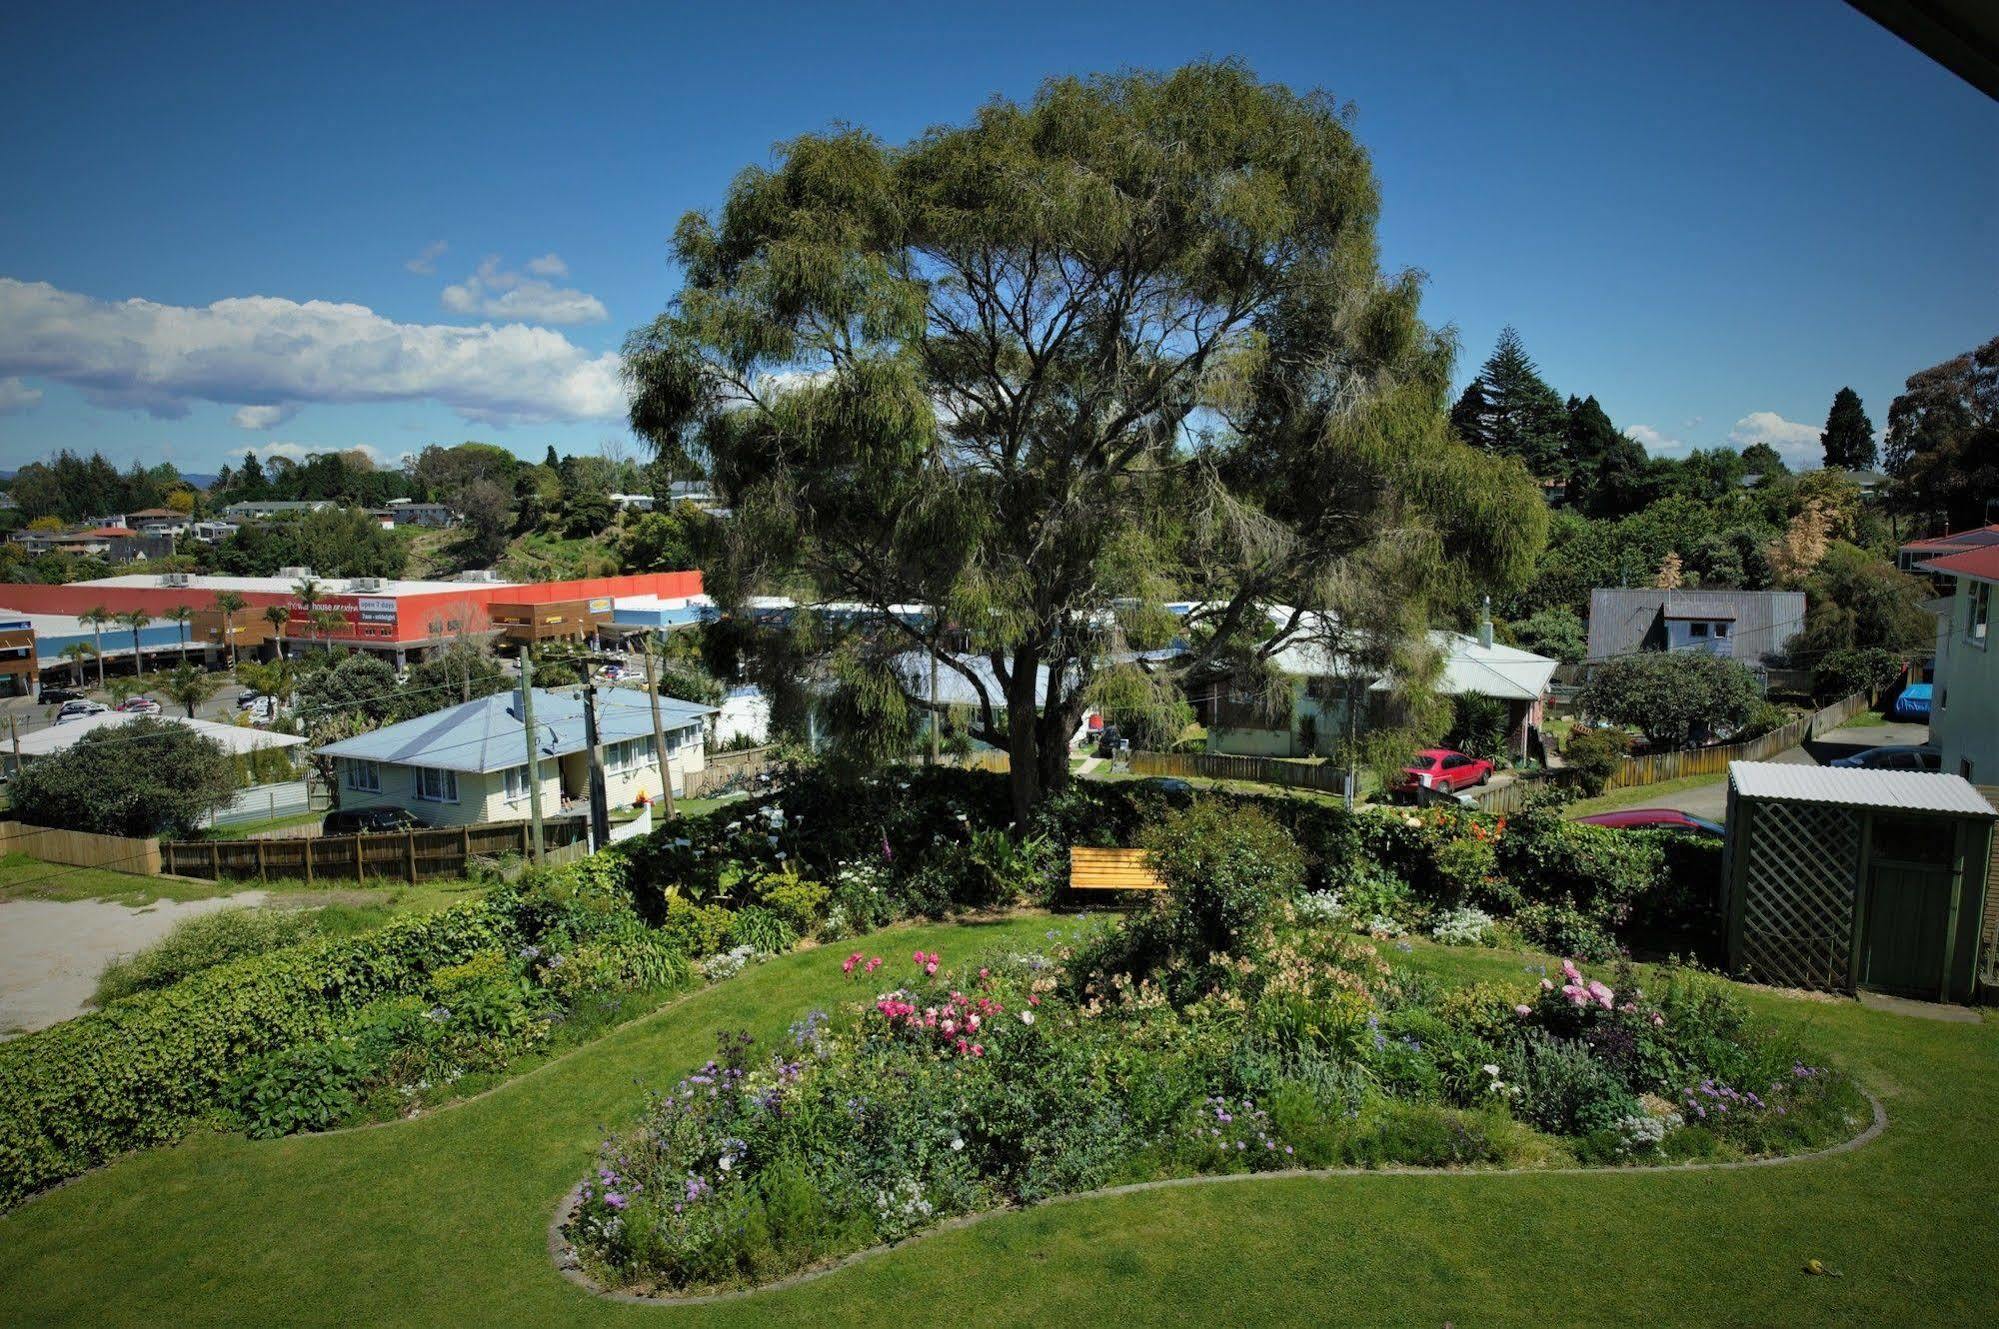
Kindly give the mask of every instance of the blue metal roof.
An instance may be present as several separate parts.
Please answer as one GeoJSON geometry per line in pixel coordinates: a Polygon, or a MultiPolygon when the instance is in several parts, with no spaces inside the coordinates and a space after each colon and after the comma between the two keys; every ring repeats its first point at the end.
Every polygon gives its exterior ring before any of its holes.
{"type": "MultiPolygon", "coordinates": [[[[490,772],[527,764],[518,690],[481,698],[316,749],[320,755],[466,772],[490,772]]],[[[541,755],[555,757],[585,750],[582,696],[536,688],[534,698],[534,718],[541,755]]],[[[599,740],[606,744],[653,735],[650,706],[646,693],[627,688],[599,688],[598,693],[599,740]]],[[[659,701],[662,725],[669,734],[699,725],[714,708],[662,696],[659,701]]]]}

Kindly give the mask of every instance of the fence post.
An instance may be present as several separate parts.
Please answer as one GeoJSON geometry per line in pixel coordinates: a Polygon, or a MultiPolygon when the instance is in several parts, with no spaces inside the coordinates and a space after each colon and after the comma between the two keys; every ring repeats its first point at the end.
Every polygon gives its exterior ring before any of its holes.
{"type": "Polygon", "coordinates": [[[316,839],[309,837],[302,842],[304,847],[303,859],[304,879],[307,884],[311,884],[314,879],[314,850],[316,839]]]}
{"type": "Polygon", "coordinates": [[[353,858],[354,878],[357,884],[365,884],[365,877],[362,842],[364,837],[358,833],[350,837],[353,847],[353,858]]]}
{"type": "Polygon", "coordinates": [[[470,827],[460,826],[461,857],[459,865],[460,874],[464,872],[471,856],[470,835],[470,827]]]}
{"type": "Polygon", "coordinates": [[[264,842],[260,839],[254,841],[258,869],[260,881],[268,882],[268,874],[266,860],[266,851],[264,842]]]}
{"type": "Polygon", "coordinates": [[[409,883],[413,885],[417,882],[416,867],[416,859],[414,845],[414,827],[406,827],[405,831],[406,841],[406,872],[409,883]]]}
{"type": "Polygon", "coordinates": [[[211,880],[220,880],[219,861],[219,848],[216,842],[211,841],[208,846],[210,875],[211,880]]]}

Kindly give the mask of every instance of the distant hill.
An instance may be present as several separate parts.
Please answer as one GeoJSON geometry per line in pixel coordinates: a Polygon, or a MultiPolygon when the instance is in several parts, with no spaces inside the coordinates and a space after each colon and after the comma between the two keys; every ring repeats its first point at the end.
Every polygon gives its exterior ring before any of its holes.
{"type": "MultiPolygon", "coordinates": [[[[211,473],[193,473],[183,472],[182,477],[186,482],[195,487],[204,490],[213,488],[219,477],[211,473]]],[[[17,473],[15,469],[0,469],[0,483],[11,482],[17,473]]]]}

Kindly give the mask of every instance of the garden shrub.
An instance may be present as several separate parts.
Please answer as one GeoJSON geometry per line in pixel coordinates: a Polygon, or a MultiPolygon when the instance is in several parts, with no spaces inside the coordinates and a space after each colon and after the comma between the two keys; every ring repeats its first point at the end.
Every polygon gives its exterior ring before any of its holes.
{"type": "Polygon", "coordinates": [[[1191,808],[1171,814],[1145,833],[1144,842],[1156,871],[1169,887],[1168,927],[1172,942],[1181,954],[1198,961],[1217,953],[1226,954],[1261,927],[1276,904],[1297,892],[1303,880],[1303,865],[1295,842],[1271,819],[1255,811],[1227,807],[1217,801],[1199,800],[1191,808]]]}
{"type": "Polygon", "coordinates": [[[660,928],[688,957],[699,958],[712,955],[722,948],[730,933],[733,916],[727,908],[713,904],[695,904],[680,895],[665,897],[660,928]]]}
{"type": "Polygon", "coordinates": [[[1599,728],[1595,729],[1579,729],[1571,733],[1562,751],[1567,766],[1584,795],[1594,797],[1603,793],[1610,779],[1620,770],[1631,745],[1629,736],[1620,730],[1599,728]]]}
{"type": "Polygon", "coordinates": [[[235,960],[297,943],[313,936],[318,926],[309,911],[284,909],[228,908],[183,919],[163,937],[133,955],[109,962],[99,979],[93,1000],[99,1006],[134,993],[168,987],[195,973],[235,960]]]}
{"type": "Polygon", "coordinates": [[[730,924],[729,939],[732,947],[747,947],[753,954],[766,955],[782,954],[790,949],[798,938],[784,916],[769,908],[759,905],[747,905],[736,912],[730,924]]]}
{"type": "Polygon", "coordinates": [[[248,1062],[229,1087],[229,1099],[253,1138],[272,1138],[297,1132],[323,1130],[340,1123],[356,1107],[360,1089],[372,1068],[366,1056],[348,1039],[310,1041],[261,1055],[248,1062]]]}
{"type": "Polygon", "coordinates": [[[779,916],[796,935],[805,936],[815,931],[823,916],[823,909],[830,892],[826,886],[803,878],[788,863],[783,871],[759,875],[751,890],[758,904],[779,916]]]}

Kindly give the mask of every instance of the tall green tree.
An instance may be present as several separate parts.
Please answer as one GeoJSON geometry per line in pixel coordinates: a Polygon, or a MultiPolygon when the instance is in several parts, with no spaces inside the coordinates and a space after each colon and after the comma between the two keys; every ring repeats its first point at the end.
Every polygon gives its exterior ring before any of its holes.
{"type": "Polygon", "coordinates": [[[1596,516],[1622,516],[1641,506],[1639,490],[1648,460],[1643,446],[1616,428],[1594,395],[1578,399],[1572,395],[1567,401],[1564,449],[1570,504],[1596,516]]]}
{"type": "Polygon", "coordinates": [[[1740,454],[1744,475],[1765,477],[1788,474],[1789,469],[1776,449],[1767,442],[1759,441],[1744,448],[1740,454]]]}
{"type": "Polygon", "coordinates": [[[1871,470],[1877,465],[1878,455],[1873,423],[1866,413],[1859,395],[1852,388],[1843,386],[1834,397],[1824,430],[1820,436],[1825,466],[1830,469],[1851,470],[1871,470]]]}
{"type": "Polygon", "coordinates": [[[1565,474],[1565,450],[1568,416],[1564,401],[1541,377],[1514,327],[1502,328],[1494,351],[1452,411],[1452,423],[1463,440],[1471,445],[1520,460],[1537,477],[1562,479],[1565,474]]]}
{"type": "Polygon", "coordinates": [[[1886,469],[1894,479],[1893,499],[1902,510],[1927,517],[1934,526],[1955,530],[1988,522],[1987,506],[1999,493],[1999,335],[1977,348],[1911,376],[1889,410],[1886,433],[1886,469]]]}
{"type": "Polygon", "coordinates": [[[1065,743],[1094,697],[1136,679],[1161,687],[1192,671],[1253,664],[1281,647],[1267,605],[1311,606],[1383,545],[1424,553],[1408,594],[1525,574],[1547,520],[1532,481],[1517,464],[1460,447],[1445,426],[1450,344],[1420,322],[1415,274],[1382,275],[1373,231],[1379,204],[1367,156],[1332,99],[1259,83],[1238,63],[1049,81],[1028,105],[993,100],[973,120],[891,147],[856,129],[792,139],[769,168],[747,167],[717,214],[684,217],[674,244],[687,281],[674,308],[627,340],[632,425],[679,474],[705,471],[735,514],[706,569],[711,593],[732,604],[754,590],[783,584],[876,608],[873,632],[836,646],[834,711],[884,736],[877,752],[903,751],[927,702],[896,663],[906,650],[932,654],[977,695],[973,735],[1010,751],[1014,806],[1022,816],[1068,777],[1065,743]],[[1148,666],[1133,654],[1180,634],[1194,643],[1184,656],[1148,666]],[[1157,608],[1174,593],[1199,603],[1182,624],[1157,608]],[[942,625],[957,624],[983,667],[962,660],[942,625]],[[890,617],[890,604],[937,606],[929,617],[890,617]]]}

